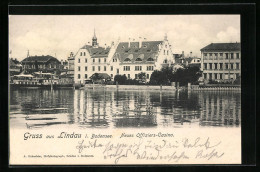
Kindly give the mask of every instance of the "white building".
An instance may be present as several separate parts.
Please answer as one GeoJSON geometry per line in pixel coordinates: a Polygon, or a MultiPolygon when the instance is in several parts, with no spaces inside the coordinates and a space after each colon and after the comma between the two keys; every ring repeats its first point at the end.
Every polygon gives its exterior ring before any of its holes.
{"type": "Polygon", "coordinates": [[[146,73],[147,80],[149,80],[153,71],[155,70],[159,70],[163,67],[170,66],[175,63],[175,61],[171,47],[167,39],[167,34],[162,41],[142,41],[141,39],[137,42],[120,42],[112,43],[110,47],[99,47],[97,42],[97,38],[94,32],[92,40],[92,45],[86,45],[79,49],[75,56],[75,62],[74,79],[75,83],[84,83],[84,80],[90,79],[91,76],[95,73],[106,73],[113,79],[115,75],[126,75],[127,77],[132,79],[137,78],[138,74],[142,72],[146,73]]]}
{"type": "Polygon", "coordinates": [[[241,44],[239,43],[212,43],[201,49],[201,68],[203,71],[203,77],[205,80],[228,81],[233,80],[241,76],[241,44]]]}

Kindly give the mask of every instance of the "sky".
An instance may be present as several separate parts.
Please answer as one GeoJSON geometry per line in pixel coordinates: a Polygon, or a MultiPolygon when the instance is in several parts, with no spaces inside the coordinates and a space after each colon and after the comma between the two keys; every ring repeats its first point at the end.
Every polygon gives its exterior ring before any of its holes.
{"type": "Polygon", "coordinates": [[[123,42],[127,42],[130,38],[138,41],[139,37],[144,38],[148,41],[156,41],[163,40],[166,33],[169,42],[172,46],[173,53],[180,53],[184,51],[185,56],[192,51],[192,55],[200,57],[200,49],[211,43],[232,42],[240,42],[240,15],[9,15],[9,47],[10,57],[20,60],[26,58],[28,50],[31,56],[38,55],[51,55],[59,59],[65,60],[69,56],[70,52],[76,53],[81,47],[92,42],[93,33],[95,28],[96,35],[100,46],[111,45],[112,41],[116,42],[118,39],[123,42]]]}

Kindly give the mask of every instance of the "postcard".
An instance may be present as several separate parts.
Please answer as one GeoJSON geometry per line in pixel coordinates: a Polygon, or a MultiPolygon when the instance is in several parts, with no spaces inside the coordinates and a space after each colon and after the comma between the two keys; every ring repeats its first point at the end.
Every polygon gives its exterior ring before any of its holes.
{"type": "Polygon", "coordinates": [[[10,165],[147,165],[166,164],[170,165],[183,164],[241,164],[241,57],[240,24],[240,15],[9,15],[9,125],[10,165]]]}

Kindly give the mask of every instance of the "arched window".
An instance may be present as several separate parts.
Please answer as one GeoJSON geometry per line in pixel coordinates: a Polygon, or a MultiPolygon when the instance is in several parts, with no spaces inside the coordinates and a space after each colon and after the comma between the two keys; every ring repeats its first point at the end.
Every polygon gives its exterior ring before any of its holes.
{"type": "Polygon", "coordinates": [[[150,58],[147,59],[147,61],[154,61],[154,59],[150,57],[150,58]]]}
{"type": "Polygon", "coordinates": [[[142,61],[142,59],[140,58],[138,58],[134,61],[142,61]]]}
{"type": "Polygon", "coordinates": [[[129,58],[126,58],[124,61],[128,62],[131,61],[129,58]]]}

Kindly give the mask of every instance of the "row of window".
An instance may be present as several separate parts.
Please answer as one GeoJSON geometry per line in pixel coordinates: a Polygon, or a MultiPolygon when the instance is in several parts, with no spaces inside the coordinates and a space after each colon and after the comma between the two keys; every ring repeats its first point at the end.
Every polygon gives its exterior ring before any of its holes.
{"type": "Polygon", "coordinates": [[[240,74],[237,73],[235,74],[223,73],[225,74],[221,73],[204,73],[203,76],[204,74],[204,79],[234,79],[238,78],[240,74]]]}
{"type": "MultiPolygon", "coordinates": [[[[103,66],[104,71],[107,71],[107,66],[103,66]]],[[[79,65],[78,67],[78,71],[81,71],[81,67],[79,65]]],[[[85,67],[85,71],[88,71],[88,67],[86,65],[85,67]]],[[[95,71],[95,66],[92,66],[92,71],[95,71]]],[[[101,69],[101,66],[98,66],[98,71],[102,70],[101,69]]],[[[113,71],[113,66],[110,66],[110,70],[113,71]]]]}
{"type": "MultiPolygon", "coordinates": [[[[150,75],[148,74],[146,74],[146,78],[149,79],[150,75]]],[[[78,79],[81,79],[81,74],[78,74],[78,79]]],[[[135,74],[135,79],[138,79],[138,74],[135,74]]],[[[86,80],[88,77],[88,75],[86,74],[84,76],[86,80]]],[[[130,74],[129,75],[128,73],[127,78],[130,79],[130,74]]],[[[110,78],[113,78],[113,74],[109,75],[112,77],[110,78]]]]}
{"type": "Polygon", "coordinates": [[[213,54],[216,59],[218,57],[223,58],[223,55],[225,55],[225,59],[229,59],[230,56],[230,59],[235,59],[233,58],[239,59],[240,58],[240,54],[238,53],[205,53],[203,54],[205,59],[208,57],[211,58],[213,57],[213,54]]]}
{"type": "MultiPolygon", "coordinates": [[[[81,63],[81,59],[79,57],[78,59],[78,63],[81,63]]],[[[96,60],[96,59],[94,57],[92,60],[94,64],[96,60]]],[[[98,59],[98,63],[101,63],[101,59],[99,57],[98,59]]],[[[86,59],[85,57],[85,63],[89,62],[88,61],[87,57],[86,59]]],[[[104,62],[105,64],[107,59],[105,58],[104,58],[104,62]]]]}
{"type": "MultiPolygon", "coordinates": [[[[149,71],[153,71],[154,70],[154,66],[147,66],[146,70],[149,71]]],[[[142,66],[135,66],[135,71],[142,71],[142,66]]],[[[130,66],[124,66],[123,69],[125,71],[130,71],[130,66]]]]}
{"type": "Polygon", "coordinates": [[[219,70],[226,69],[240,69],[240,64],[238,63],[204,63],[203,69],[207,69],[205,70],[210,69],[208,70],[215,69],[221,69],[219,70]]]}

